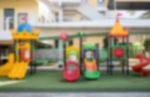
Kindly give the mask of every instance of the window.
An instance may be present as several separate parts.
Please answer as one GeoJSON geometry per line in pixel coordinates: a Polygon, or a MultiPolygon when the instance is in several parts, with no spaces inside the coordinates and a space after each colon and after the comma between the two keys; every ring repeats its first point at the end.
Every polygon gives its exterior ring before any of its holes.
{"type": "Polygon", "coordinates": [[[58,12],[55,12],[55,21],[58,22],[59,22],[59,16],[58,12]]]}
{"type": "Polygon", "coordinates": [[[18,25],[22,23],[27,23],[28,21],[28,14],[26,13],[19,13],[18,16],[18,25]]]}
{"type": "Polygon", "coordinates": [[[97,0],[97,4],[99,5],[103,5],[104,1],[105,0],[97,0]]]}
{"type": "Polygon", "coordinates": [[[14,28],[14,9],[4,9],[4,30],[9,30],[14,28]]]}

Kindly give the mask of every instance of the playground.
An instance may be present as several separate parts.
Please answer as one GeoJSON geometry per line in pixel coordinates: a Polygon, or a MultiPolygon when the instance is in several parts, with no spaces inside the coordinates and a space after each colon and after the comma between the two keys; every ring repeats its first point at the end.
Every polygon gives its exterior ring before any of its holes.
{"type": "Polygon", "coordinates": [[[149,82],[150,79],[149,72],[150,57],[144,54],[142,46],[138,44],[129,45],[129,33],[128,28],[122,26],[120,22],[119,18],[117,18],[109,34],[104,39],[105,43],[102,49],[97,42],[92,44],[87,41],[85,44],[84,38],[85,34],[80,32],[76,36],[79,40],[79,46],[74,45],[73,41],[70,41],[74,38],[66,32],[62,32],[59,37],[62,44],[62,48],[59,48],[55,51],[51,51],[51,55],[49,50],[43,50],[37,51],[36,43],[39,39],[39,32],[35,32],[29,24],[20,24],[18,28],[12,31],[13,40],[14,40],[13,50],[9,53],[8,57],[8,61],[4,65],[0,66],[0,91],[61,91],[150,91],[149,82]],[[59,65],[61,69],[54,70],[50,69],[45,70],[41,69],[42,70],[37,70],[39,65],[48,64],[41,60],[40,56],[47,55],[42,60],[46,60],[50,57],[55,57],[53,58],[59,57],[55,63],[59,65]],[[119,68],[116,71],[116,67],[119,68]],[[105,69],[102,68],[105,67],[105,69]]]}

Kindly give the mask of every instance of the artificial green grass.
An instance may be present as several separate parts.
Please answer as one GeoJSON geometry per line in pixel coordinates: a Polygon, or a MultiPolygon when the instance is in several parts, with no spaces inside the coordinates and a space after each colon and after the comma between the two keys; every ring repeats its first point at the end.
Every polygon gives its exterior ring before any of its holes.
{"type": "Polygon", "coordinates": [[[0,91],[150,91],[150,77],[142,77],[131,74],[129,75],[123,75],[123,74],[119,72],[115,72],[113,75],[109,75],[105,73],[103,73],[101,74],[101,78],[97,80],[86,80],[82,77],[76,82],[68,83],[70,82],[65,82],[63,79],[62,72],[54,71],[42,71],[44,72],[39,72],[33,75],[28,75],[25,79],[15,83],[11,84],[1,85],[1,84],[6,82],[9,81],[11,82],[10,79],[4,78],[0,78],[0,91]]]}

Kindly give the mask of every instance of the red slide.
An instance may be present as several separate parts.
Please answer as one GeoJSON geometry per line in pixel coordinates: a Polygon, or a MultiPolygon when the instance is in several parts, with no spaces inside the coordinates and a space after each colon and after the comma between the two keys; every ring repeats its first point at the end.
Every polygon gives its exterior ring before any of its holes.
{"type": "Polygon", "coordinates": [[[132,70],[138,73],[142,76],[148,76],[149,75],[149,71],[143,68],[146,66],[150,64],[150,58],[145,57],[141,55],[137,55],[136,58],[138,58],[140,60],[140,64],[138,64],[132,67],[132,70]]]}

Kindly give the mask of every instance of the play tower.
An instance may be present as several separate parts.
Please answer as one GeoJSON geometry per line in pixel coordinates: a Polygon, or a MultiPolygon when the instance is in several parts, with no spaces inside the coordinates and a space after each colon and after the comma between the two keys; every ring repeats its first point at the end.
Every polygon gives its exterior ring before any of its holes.
{"type": "Polygon", "coordinates": [[[121,24],[119,19],[116,19],[116,21],[113,27],[112,28],[112,29],[108,36],[108,45],[109,43],[108,50],[109,54],[108,63],[107,62],[108,66],[107,70],[111,75],[113,71],[113,69],[114,65],[113,67],[114,62],[117,62],[115,61],[119,62],[122,67],[122,72],[125,73],[129,74],[129,66],[128,61],[129,57],[128,42],[129,40],[128,36],[128,32],[127,28],[124,29],[121,25],[121,24]],[[115,41],[115,40],[117,40],[116,44],[115,41]]]}
{"type": "Polygon", "coordinates": [[[11,78],[16,78],[20,79],[24,78],[27,71],[27,68],[30,63],[32,60],[32,52],[34,44],[34,43],[38,38],[39,34],[38,36],[38,33],[34,32],[32,32],[32,27],[30,25],[26,24],[23,24],[19,26],[17,30],[18,31],[13,32],[12,37],[13,35],[14,45],[15,61],[14,65],[15,64],[12,70],[8,76],[11,78]]]}
{"type": "Polygon", "coordinates": [[[31,26],[27,24],[22,24],[20,25],[19,25],[18,29],[13,31],[12,35],[13,39],[13,44],[14,42],[13,47],[14,45],[13,53],[9,54],[8,63],[7,63],[0,68],[1,72],[0,70],[0,76],[4,76],[8,77],[12,79],[23,79],[25,76],[27,72],[27,69],[29,65],[32,60],[32,52],[34,47],[33,47],[35,42],[38,38],[39,34],[37,32],[33,32],[31,26]]]}

